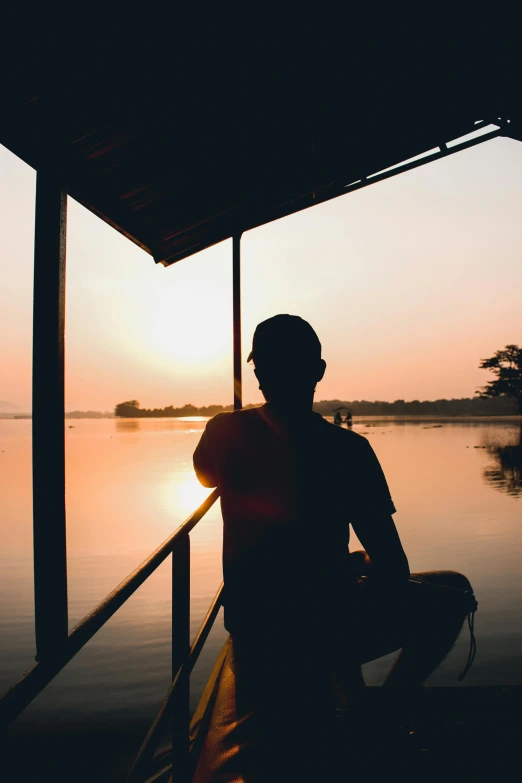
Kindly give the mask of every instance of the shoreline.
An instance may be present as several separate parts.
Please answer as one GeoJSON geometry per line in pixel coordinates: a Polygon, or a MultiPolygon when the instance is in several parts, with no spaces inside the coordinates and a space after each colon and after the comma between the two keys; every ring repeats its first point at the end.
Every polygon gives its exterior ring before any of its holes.
{"type": "MultiPolygon", "coordinates": [[[[517,423],[518,422],[522,423],[522,416],[518,414],[485,414],[481,415],[473,414],[456,414],[452,415],[444,414],[424,414],[384,415],[361,414],[359,415],[354,415],[352,420],[354,423],[359,420],[370,421],[392,421],[403,422],[426,421],[448,422],[459,421],[500,421],[517,423]]],[[[326,418],[334,418],[332,417],[323,417],[326,418]]]]}
{"type": "MultiPolygon", "coordinates": [[[[360,421],[388,421],[393,422],[440,421],[448,422],[457,421],[487,421],[522,422],[522,415],[518,414],[420,414],[354,414],[352,419],[353,423],[360,421]]],[[[149,420],[184,421],[207,421],[213,417],[197,416],[190,417],[185,416],[177,417],[153,416],[128,417],[106,416],[76,416],[68,414],[63,418],[67,420],[97,420],[136,421],[149,420]]],[[[32,421],[32,414],[8,414],[0,413],[0,420],[5,421],[15,420],[20,421],[32,421]]],[[[322,417],[333,421],[333,416],[326,415],[322,417]]]]}

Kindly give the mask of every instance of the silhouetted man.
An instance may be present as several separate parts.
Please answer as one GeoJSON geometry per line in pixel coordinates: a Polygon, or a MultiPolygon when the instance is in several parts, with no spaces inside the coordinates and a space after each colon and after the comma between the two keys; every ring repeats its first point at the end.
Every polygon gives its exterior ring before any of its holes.
{"type": "Polygon", "coordinates": [[[334,669],[350,693],[364,684],[359,665],[402,647],[402,653],[385,684],[410,688],[421,684],[453,645],[469,608],[459,589],[472,591],[466,578],[451,571],[412,575],[392,517],[395,510],[382,469],[368,441],[351,430],[334,426],[312,411],[315,388],[326,372],[319,339],[309,323],[296,316],[278,315],[257,325],[250,357],[266,403],[261,407],[220,414],[209,421],[194,455],[195,470],[202,485],[220,490],[224,526],[223,567],[225,586],[225,624],[232,637],[236,654],[240,713],[260,701],[276,705],[277,696],[292,693],[286,704],[302,696],[302,705],[319,704],[334,669]],[[366,551],[348,554],[350,524],[366,551]]]}

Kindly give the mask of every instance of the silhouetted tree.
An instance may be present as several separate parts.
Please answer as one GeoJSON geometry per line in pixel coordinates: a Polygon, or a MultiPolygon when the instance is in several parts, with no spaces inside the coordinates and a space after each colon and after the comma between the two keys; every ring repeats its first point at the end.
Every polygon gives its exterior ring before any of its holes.
{"type": "Polygon", "coordinates": [[[114,415],[117,417],[121,417],[134,418],[139,417],[142,413],[140,409],[140,402],[136,400],[132,400],[120,403],[115,406],[114,415]]]}
{"type": "Polygon", "coordinates": [[[519,413],[522,414],[522,348],[516,345],[507,345],[504,349],[496,352],[492,358],[482,360],[479,368],[491,370],[497,378],[476,392],[482,397],[497,397],[505,394],[517,400],[519,413]]]}

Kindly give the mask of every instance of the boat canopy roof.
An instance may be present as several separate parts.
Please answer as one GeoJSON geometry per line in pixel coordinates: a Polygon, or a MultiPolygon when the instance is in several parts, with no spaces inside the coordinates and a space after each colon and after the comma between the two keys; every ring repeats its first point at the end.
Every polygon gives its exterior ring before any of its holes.
{"type": "Polygon", "coordinates": [[[503,121],[503,134],[517,137],[519,106],[506,57],[498,59],[489,45],[487,58],[479,57],[480,42],[472,38],[429,42],[422,33],[399,40],[396,35],[378,36],[374,30],[348,27],[330,10],[316,10],[284,32],[274,22],[260,30],[254,20],[241,30],[221,14],[176,26],[130,13],[115,26],[95,13],[67,27],[67,19],[45,30],[29,18],[18,35],[15,31],[3,56],[12,58],[9,80],[3,79],[0,141],[35,169],[55,170],[71,196],[152,255],[166,266],[237,234],[348,192],[351,186],[369,183],[372,175],[476,130],[476,123],[503,121]]]}

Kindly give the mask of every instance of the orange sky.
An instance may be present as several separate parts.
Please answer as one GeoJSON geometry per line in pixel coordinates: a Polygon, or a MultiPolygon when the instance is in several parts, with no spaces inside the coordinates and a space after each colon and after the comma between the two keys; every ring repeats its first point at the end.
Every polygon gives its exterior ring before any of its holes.
{"type": "MultiPolygon", "coordinates": [[[[507,139],[495,140],[252,231],[243,236],[243,333],[245,358],[256,322],[279,312],[297,313],[311,322],[320,336],[328,369],[316,398],[387,400],[470,396],[488,377],[477,368],[480,359],[509,343],[522,343],[520,292],[522,288],[522,143],[507,139]]],[[[67,330],[66,389],[67,409],[111,410],[118,401],[137,397],[144,407],[168,405],[226,403],[232,402],[231,307],[231,242],[223,243],[167,269],[69,198],[67,277],[67,330]]],[[[0,146],[0,331],[2,348],[0,398],[26,410],[30,407],[33,223],[35,172],[0,146]]],[[[261,400],[251,367],[244,365],[244,401],[261,400]]]]}

